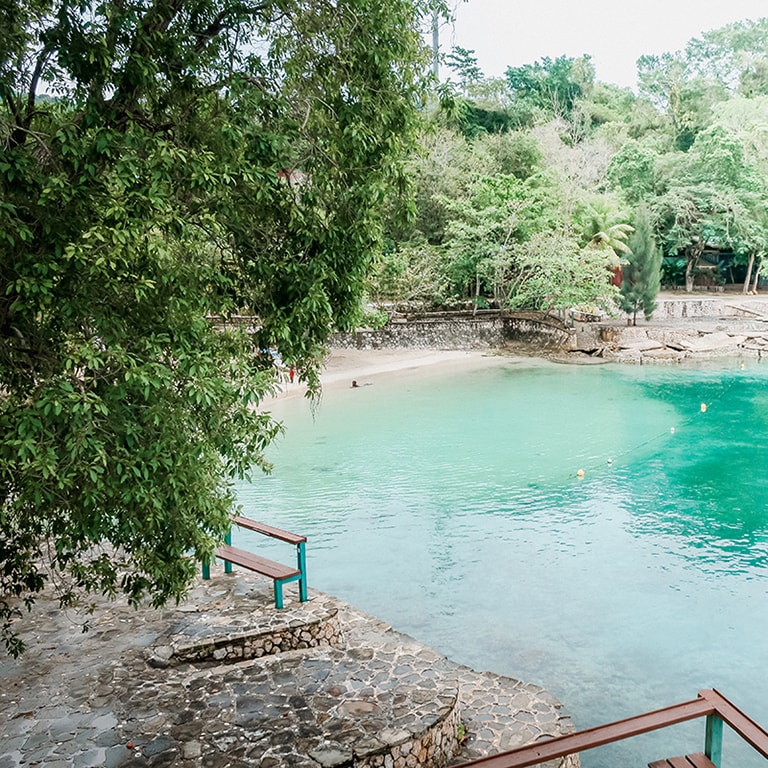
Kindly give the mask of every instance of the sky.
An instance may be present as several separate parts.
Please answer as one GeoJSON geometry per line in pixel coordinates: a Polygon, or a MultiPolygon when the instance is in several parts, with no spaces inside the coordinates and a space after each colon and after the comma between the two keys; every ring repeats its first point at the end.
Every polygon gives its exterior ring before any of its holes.
{"type": "Polygon", "coordinates": [[[507,66],[520,66],[547,57],[591,55],[598,81],[636,88],[636,61],[642,54],[659,54],[683,49],[690,38],[734,22],[768,16],[768,5],[762,0],[648,0],[629,2],[618,0],[448,0],[455,8],[455,25],[443,25],[440,35],[441,50],[446,53],[455,45],[474,50],[480,67],[486,76],[502,76],[507,66]]]}

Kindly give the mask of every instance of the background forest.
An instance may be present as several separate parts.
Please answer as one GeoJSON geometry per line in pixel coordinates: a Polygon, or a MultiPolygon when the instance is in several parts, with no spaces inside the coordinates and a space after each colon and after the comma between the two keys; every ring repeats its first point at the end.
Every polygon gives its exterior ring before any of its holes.
{"type": "Polygon", "coordinates": [[[590,57],[543,59],[532,64],[507,68],[505,78],[485,78],[471,50],[455,48],[443,63],[447,81],[441,85],[421,141],[421,148],[409,160],[416,193],[414,215],[409,226],[392,226],[369,289],[373,302],[410,301],[425,306],[493,306],[551,311],[570,307],[607,308],[617,305],[629,312],[651,314],[659,284],[686,288],[741,283],[745,292],[755,290],[768,236],[766,208],[766,172],[768,168],[768,19],[732,24],[690,40],[684,51],[638,59],[638,93],[596,81],[590,57]],[[624,277],[620,293],[610,276],[620,265],[624,277]]]}

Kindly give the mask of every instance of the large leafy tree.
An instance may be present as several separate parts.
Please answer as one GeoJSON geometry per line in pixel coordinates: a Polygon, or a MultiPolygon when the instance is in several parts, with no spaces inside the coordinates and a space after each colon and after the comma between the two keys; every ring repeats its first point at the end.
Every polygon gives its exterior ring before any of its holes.
{"type": "Polygon", "coordinates": [[[537,114],[552,117],[569,118],[578,99],[586,97],[591,91],[594,81],[594,67],[589,56],[585,55],[577,58],[562,56],[555,59],[545,57],[533,64],[507,68],[505,75],[517,114],[521,117],[529,115],[528,121],[534,120],[537,114]]]}
{"type": "Polygon", "coordinates": [[[644,55],[638,61],[638,80],[640,93],[665,114],[675,146],[684,151],[690,147],[699,132],[707,126],[713,105],[727,97],[726,86],[716,80],[708,79],[698,73],[687,58],[681,54],[666,53],[660,56],[644,55]]]}
{"type": "Polygon", "coordinates": [[[616,288],[610,284],[610,274],[604,250],[597,248],[580,248],[575,234],[570,228],[566,227],[552,232],[538,232],[515,249],[515,258],[509,268],[509,307],[513,309],[533,309],[544,312],[556,311],[562,314],[568,309],[582,308],[610,310],[616,297],[616,288]]]}
{"type": "Polygon", "coordinates": [[[274,370],[259,350],[274,346],[314,384],[318,359],[331,325],[353,323],[368,263],[378,244],[382,202],[404,185],[400,157],[414,136],[422,67],[418,0],[243,0],[113,0],[25,0],[0,7],[0,630],[11,652],[21,650],[12,622],[51,577],[67,603],[84,591],[125,592],[135,604],[148,597],[155,605],[183,594],[197,566],[226,531],[233,502],[230,481],[264,462],[262,452],[277,428],[255,405],[274,384],[274,370]],[[247,311],[259,317],[254,337],[214,330],[207,316],[247,311]]]}
{"type": "Polygon", "coordinates": [[[532,176],[523,181],[514,176],[498,174],[494,176],[482,176],[475,181],[466,199],[444,200],[451,215],[447,228],[445,247],[445,268],[456,294],[464,297],[486,295],[490,294],[498,304],[506,305],[509,294],[508,268],[514,257],[515,245],[529,240],[531,234],[558,226],[558,190],[549,178],[532,176]]]}
{"type": "Polygon", "coordinates": [[[626,141],[611,159],[607,169],[607,176],[612,185],[621,191],[629,203],[636,204],[653,195],[656,183],[656,164],[658,157],[658,151],[646,144],[631,139],[626,141]]]}
{"type": "Polygon", "coordinates": [[[765,53],[768,42],[768,17],[755,20],[747,20],[730,24],[720,28],[703,33],[701,37],[690,40],[685,49],[685,56],[691,67],[701,76],[720,83],[727,87],[732,91],[738,91],[747,96],[753,96],[768,93],[768,58],[765,53]]]}
{"type": "Polygon", "coordinates": [[[746,260],[753,254],[762,252],[766,243],[764,192],[764,180],[757,168],[750,160],[739,137],[722,126],[714,126],[701,132],[688,152],[680,155],[668,179],[666,192],[657,200],[657,209],[661,214],[666,252],[671,255],[683,254],[686,260],[686,290],[691,291],[700,257],[706,247],[731,250],[746,260]]]}
{"type": "Polygon", "coordinates": [[[610,273],[608,268],[617,257],[610,247],[582,247],[571,222],[563,217],[562,191],[556,181],[545,174],[535,174],[523,180],[513,176],[498,174],[492,177],[480,177],[466,200],[445,201],[453,215],[448,225],[445,246],[445,268],[457,294],[467,297],[474,294],[475,303],[490,295],[499,307],[545,311],[562,310],[579,305],[607,306],[614,292],[609,283],[610,273]]]}

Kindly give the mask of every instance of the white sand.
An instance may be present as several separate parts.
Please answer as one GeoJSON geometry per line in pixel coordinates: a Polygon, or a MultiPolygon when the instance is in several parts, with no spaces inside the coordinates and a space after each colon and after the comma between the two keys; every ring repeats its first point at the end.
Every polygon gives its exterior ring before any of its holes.
{"type": "MultiPolygon", "coordinates": [[[[497,355],[489,350],[468,350],[390,349],[371,350],[343,349],[334,350],[326,360],[321,376],[322,388],[351,387],[353,379],[362,387],[383,376],[398,376],[412,370],[431,366],[439,366],[441,370],[465,370],[492,365],[508,363],[510,358],[497,355]]],[[[306,390],[306,386],[298,382],[283,384],[283,390],[273,399],[279,399],[303,394],[306,390]]]]}

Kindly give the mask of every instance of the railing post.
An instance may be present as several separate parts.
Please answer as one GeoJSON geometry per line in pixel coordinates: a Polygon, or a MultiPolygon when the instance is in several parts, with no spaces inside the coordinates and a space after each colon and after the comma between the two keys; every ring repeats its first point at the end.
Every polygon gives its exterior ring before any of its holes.
{"type": "Polygon", "coordinates": [[[301,573],[301,577],[299,581],[300,597],[300,601],[304,602],[308,600],[307,591],[306,556],[305,542],[299,542],[297,546],[297,563],[298,569],[301,573]]]}
{"type": "Polygon", "coordinates": [[[716,767],[721,768],[722,751],[723,720],[716,714],[706,716],[705,744],[705,754],[716,767]]]}
{"type": "MultiPolygon", "coordinates": [[[[231,562],[225,561],[224,566],[225,564],[225,574],[231,574],[233,567],[231,562]]],[[[228,532],[225,537],[225,543],[231,547],[232,536],[231,531],[231,526],[228,532]]]]}

